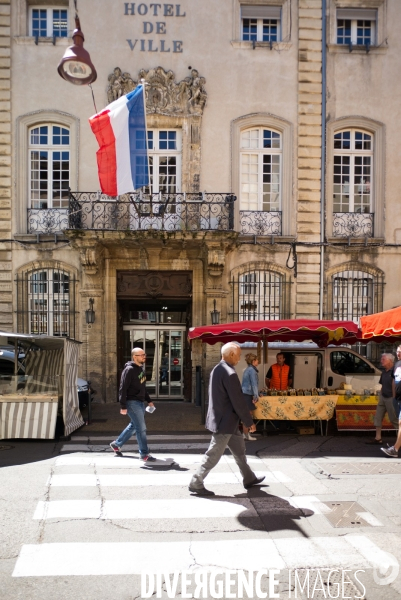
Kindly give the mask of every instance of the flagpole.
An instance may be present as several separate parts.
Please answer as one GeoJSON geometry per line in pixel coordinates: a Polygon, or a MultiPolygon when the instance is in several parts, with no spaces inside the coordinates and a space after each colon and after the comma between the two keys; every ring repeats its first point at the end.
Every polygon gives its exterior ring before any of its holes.
{"type": "Polygon", "coordinates": [[[147,131],[148,133],[147,120],[146,101],[145,88],[146,82],[144,78],[142,78],[141,81],[143,97],[144,108],[145,124],[145,145],[147,161],[147,173],[149,189],[150,189],[150,180],[149,165],[148,144],[147,131]]]}

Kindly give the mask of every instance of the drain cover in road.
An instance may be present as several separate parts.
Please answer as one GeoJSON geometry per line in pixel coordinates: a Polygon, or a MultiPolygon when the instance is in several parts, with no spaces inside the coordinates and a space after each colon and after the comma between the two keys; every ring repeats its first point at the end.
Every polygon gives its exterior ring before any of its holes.
{"type": "Polygon", "coordinates": [[[368,512],[360,505],[356,502],[352,501],[331,501],[327,502],[323,502],[331,511],[323,514],[328,520],[332,526],[337,528],[341,527],[350,528],[354,528],[372,526],[380,526],[382,525],[372,514],[368,512]]]}
{"type": "Polygon", "coordinates": [[[358,462],[342,463],[315,463],[318,468],[323,468],[325,473],[333,475],[357,475],[380,474],[401,474],[401,463],[386,461],[384,462],[362,463],[358,462]]]}

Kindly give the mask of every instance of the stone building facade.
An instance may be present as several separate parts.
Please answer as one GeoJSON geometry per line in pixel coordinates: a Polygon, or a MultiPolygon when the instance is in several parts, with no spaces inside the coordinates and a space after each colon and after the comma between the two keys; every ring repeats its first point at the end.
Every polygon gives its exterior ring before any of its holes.
{"type": "Polygon", "coordinates": [[[306,318],[350,319],[399,305],[397,276],[400,271],[401,210],[397,195],[401,180],[396,147],[399,139],[399,54],[401,18],[397,0],[325,0],[251,0],[229,0],[170,3],[77,0],[80,20],[98,77],[92,88],[71,86],[59,77],[56,67],[71,39],[75,9],[73,0],[0,0],[0,195],[1,227],[0,317],[2,330],[68,335],[81,341],[80,375],[92,380],[100,399],[110,402],[116,399],[118,375],[134,344],[146,348],[152,391],[156,397],[194,399],[194,369],[200,364],[206,375],[218,356],[218,348],[185,341],[188,327],[209,324],[213,309],[218,310],[221,322],[249,319],[306,318]],[[151,188],[110,199],[99,193],[95,139],[87,122],[90,116],[137,85],[145,80],[149,154],[151,158],[151,188]],[[93,306],[95,321],[87,324],[86,311],[93,306]]]}

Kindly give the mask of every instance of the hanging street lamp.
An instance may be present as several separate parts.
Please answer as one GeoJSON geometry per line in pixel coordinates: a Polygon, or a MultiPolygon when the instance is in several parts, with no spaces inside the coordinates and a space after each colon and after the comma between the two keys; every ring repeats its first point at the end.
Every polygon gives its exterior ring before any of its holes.
{"type": "Polygon", "coordinates": [[[91,61],[89,53],[83,48],[84,36],[80,26],[80,21],[77,13],[76,0],[75,1],[75,7],[76,11],[75,18],[75,27],[72,37],[74,42],[73,46],[68,47],[58,66],[58,71],[61,77],[67,81],[75,85],[84,85],[93,83],[97,78],[96,69],[91,61]]]}

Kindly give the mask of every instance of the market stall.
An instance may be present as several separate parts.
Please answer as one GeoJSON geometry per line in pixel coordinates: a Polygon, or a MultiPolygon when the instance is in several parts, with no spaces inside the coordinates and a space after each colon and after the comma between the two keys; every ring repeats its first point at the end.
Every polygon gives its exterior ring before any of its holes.
{"type": "Polygon", "coordinates": [[[260,396],[258,401],[256,410],[252,412],[255,421],[265,420],[319,421],[321,426],[321,433],[323,433],[322,424],[322,420],[328,422],[333,416],[337,401],[338,395],[288,395],[283,393],[279,395],[260,396]]]}
{"type": "MultiPolygon", "coordinates": [[[[336,417],[337,427],[339,431],[368,431],[375,430],[374,418],[379,397],[378,395],[361,395],[352,393],[348,394],[343,393],[338,396],[336,411],[336,417]]],[[[386,413],[382,423],[382,430],[395,430],[386,413]]]]}
{"type": "Polygon", "coordinates": [[[65,437],[84,424],[79,408],[77,386],[79,343],[70,339],[58,337],[15,334],[0,332],[0,347],[13,349],[15,369],[13,374],[0,372],[0,439],[26,438],[41,439],[55,439],[57,418],[62,421],[65,437]]]}
{"type": "MultiPolygon", "coordinates": [[[[206,344],[226,343],[232,341],[243,343],[253,341],[263,344],[264,366],[265,368],[268,343],[277,341],[282,343],[311,341],[321,348],[329,346],[351,345],[363,341],[361,329],[352,321],[338,321],[298,319],[293,320],[259,321],[246,321],[192,328],[189,332],[189,340],[199,339],[206,344]]],[[[352,404],[341,404],[347,396],[335,389],[326,389],[310,395],[301,390],[302,395],[296,395],[297,391],[290,392],[261,397],[254,415],[255,420],[271,421],[276,420],[308,421],[319,421],[322,429],[322,422],[332,418],[335,410],[339,430],[349,429],[351,423],[359,422],[361,426],[357,429],[374,429],[372,413],[374,413],[378,397],[372,397],[361,409],[362,403],[357,401],[357,408],[352,404]]],[[[383,341],[383,333],[378,340],[383,341]]],[[[372,379],[374,375],[368,375],[372,379]]]]}

